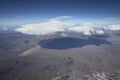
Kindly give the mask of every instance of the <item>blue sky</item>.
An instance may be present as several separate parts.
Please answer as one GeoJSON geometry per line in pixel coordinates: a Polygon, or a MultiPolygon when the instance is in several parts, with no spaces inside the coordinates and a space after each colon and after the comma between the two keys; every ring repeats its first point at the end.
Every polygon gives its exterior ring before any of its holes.
{"type": "Polygon", "coordinates": [[[0,24],[5,25],[23,24],[28,23],[39,22],[47,19],[52,18],[59,16],[70,16],[74,17],[71,19],[75,22],[90,22],[100,24],[115,24],[120,22],[120,0],[0,0],[0,24]]]}

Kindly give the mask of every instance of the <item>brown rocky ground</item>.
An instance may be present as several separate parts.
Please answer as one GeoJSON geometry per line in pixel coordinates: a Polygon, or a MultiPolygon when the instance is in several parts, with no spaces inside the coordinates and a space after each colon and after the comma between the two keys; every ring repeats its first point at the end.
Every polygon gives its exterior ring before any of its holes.
{"type": "MultiPolygon", "coordinates": [[[[63,50],[49,49],[42,48],[38,43],[41,38],[37,37],[37,38],[30,37],[26,38],[21,38],[20,36],[15,39],[15,37],[14,37],[8,41],[7,37],[2,41],[1,41],[0,45],[4,46],[4,48],[1,47],[0,50],[0,80],[120,80],[120,38],[119,36],[115,36],[105,39],[113,44],[102,44],[101,46],[89,45],[84,46],[80,48],[72,48],[63,50]],[[13,44],[17,45],[15,47],[13,44]],[[14,46],[12,47],[11,47],[12,45],[14,46]],[[6,43],[5,41],[6,39],[6,43]]],[[[3,39],[2,37],[1,40],[3,39]]]]}

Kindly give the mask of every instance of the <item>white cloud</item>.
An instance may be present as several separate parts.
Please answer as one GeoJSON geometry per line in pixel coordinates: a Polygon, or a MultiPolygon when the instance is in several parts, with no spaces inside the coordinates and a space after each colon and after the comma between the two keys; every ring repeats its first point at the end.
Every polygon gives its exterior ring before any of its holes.
{"type": "MultiPolygon", "coordinates": [[[[53,34],[57,32],[66,32],[66,31],[70,32],[74,32],[81,33],[85,35],[100,34],[104,34],[104,31],[107,30],[114,30],[112,31],[120,30],[120,24],[110,25],[106,26],[93,24],[91,23],[86,22],[88,23],[77,24],[73,22],[73,23],[65,21],[64,19],[69,18],[73,18],[70,16],[60,16],[55,18],[49,19],[46,21],[38,23],[34,23],[21,25],[21,27],[15,29],[15,31],[20,32],[25,34],[36,35],[40,35],[53,34]]],[[[65,36],[67,35],[63,34],[61,35],[65,36]]]]}
{"type": "Polygon", "coordinates": [[[112,31],[120,30],[120,24],[114,24],[116,25],[111,25],[107,26],[108,30],[114,30],[112,31]]]}
{"type": "Polygon", "coordinates": [[[106,18],[103,20],[112,21],[117,20],[117,18],[106,18]]]}
{"type": "Polygon", "coordinates": [[[79,32],[84,34],[85,35],[91,35],[91,32],[95,31],[94,30],[93,26],[95,26],[93,24],[89,23],[83,23],[83,24],[69,28],[70,31],[79,32]]]}
{"type": "Polygon", "coordinates": [[[52,21],[56,20],[54,21],[59,20],[69,19],[73,17],[71,16],[59,16],[51,19],[47,19],[52,21]]]}
{"type": "Polygon", "coordinates": [[[59,34],[64,37],[67,37],[70,36],[64,33],[59,34]]]}
{"type": "Polygon", "coordinates": [[[104,26],[100,25],[98,25],[90,23],[85,23],[81,24],[77,26],[72,27],[68,30],[72,31],[82,33],[85,35],[99,34],[104,34],[104,29],[103,31],[104,26]]]}
{"type": "Polygon", "coordinates": [[[5,26],[0,28],[2,29],[0,30],[4,31],[8,31],[8,27],[5,26]]]}
{"type": "Polygon", "coordinates": [[[15,31],[21,32],[27,34],[40,35],[50,34],[54,34],[56,32],[63,31],[68,27],[73,25],[74,24],[62,21],[54,20],[49,20],[51,21],[41,22],[41,23],[27,24],[23,25],[19,28],[15,29],[15,31]]]}
{"type": "Polygon", "coordinates": [[[96,34],[104,34],[104,31],[102,30],[96,30],[96,32],[95,30],[96,34]]]}

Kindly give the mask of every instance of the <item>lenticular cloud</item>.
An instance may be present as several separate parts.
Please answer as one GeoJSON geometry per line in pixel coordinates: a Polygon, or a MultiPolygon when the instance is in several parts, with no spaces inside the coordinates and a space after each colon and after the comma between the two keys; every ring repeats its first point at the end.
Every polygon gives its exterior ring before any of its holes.
{"type": "Polygon", "coordinates": [[[116,31],[120,30],[120,24],[111,25],[105,26],[101,25],[97,25],[90,23],[85,23],[79,24],[68,22],[65,20],[64,19],[68,18],[72,18],[69,16],[61,16],[51,19],[49,19],[46,21],[38,23],[25,24],[20,26],[20,27],[15,29],[15,31],[20,32],[25,34],[34,35],[42,35],[55,34],[57,32],[67,32],[65,31],[70,32],[72,32],[81,33],[85,35],[100,34],[104,34],[105,30],[112,31],[116,31]]]}

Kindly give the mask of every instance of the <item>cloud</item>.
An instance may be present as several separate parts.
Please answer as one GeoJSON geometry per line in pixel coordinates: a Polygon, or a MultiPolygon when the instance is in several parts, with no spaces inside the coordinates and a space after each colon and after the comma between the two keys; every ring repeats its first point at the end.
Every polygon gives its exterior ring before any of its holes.
{"type": "Polygon", "coordinates": [[[80,25],[79,25],[69,28],[70,31],[79,32],[84,34],[85,35],[91,35],[91,32],[95,31],[94,30],[93,25],[90,23],[84,23],[80,25]]]}
{"type": "Polygon", "coordinates": [[[23,25],[20,27],[15,29],[15,31],[24,33],[25,34],[38,35],[52,34],[53,34],[60,31],[65,31],[66,28],[73,25],[72,23],[64,22],[65,21],[53,20],[49,20],[51,21],[39,22],[41,23],[27,24],[23,25]]]}
{"type": "MultiPolygon", "coordinates": [[[[60,16],[55,18],[49,19],[46,21],[38,23],[25,24],[20,26],[20,27],[15,29],[15,31],[20,32],[25,34],[36,35],[44,35],[55,34],[57,32],[67,32],[65,31],[70,32],[72,32],[81,33],[85,35],[93,35],[100,34],[104,34],[106,30],[112,31],[110,30],[115,31],[120,30],[120,24],[110,25],[106,26],[94,24],[87,22],[79,24],[72,22],[74,23],[68,22],[64,19],[73,18],[70,16],[60,16]]],[[[66,34],[61,34],[62,36],[66,36],[66,34]]]]}
{"type": "Polygon", "coordinates": [[[8,27],[4,26],[5,27],[0,27],[1,30],[4,31],[8,31],[8,27]]]}
{"type": "Polygon", "coordinates": [[[104,34],[104,27],[106,26],[94,24],[90,23],[86,22],[88,23],[84,23],[73,27],[69,28],[70,31],[81,33],[85,35],[91,35],[100,34],[104,34]]]}
{"type": "Polygon", "coordinates": [[[73,17],[71,16],[59,16],[51,19],[47,19],[52,21],[56,20],[54,21],[59,20],[69,19],[73,17]]]}
{"type": "Polygon", "coordinates": [[[116,18],[104,18],[104,20],[109,21],[114,21],[118,19],[116,18]]]}
{"type": "Polygon", "coordinates": [[[98,34],[104,34],[104,31],[102,30],[95,30],[95,33],[98,34]]]}
{"type": "Polygon", "coordinates": [[[70,36],[64,33],[59,34],[64,37],[67,37],[70,36]]]}
{"type": "Polygon", "coordinates": [[[107,29],[110,30],[115,31],[120,30],[120,24],[113,24],[115,25],[111,25],[107,26],[107,29]]]}

